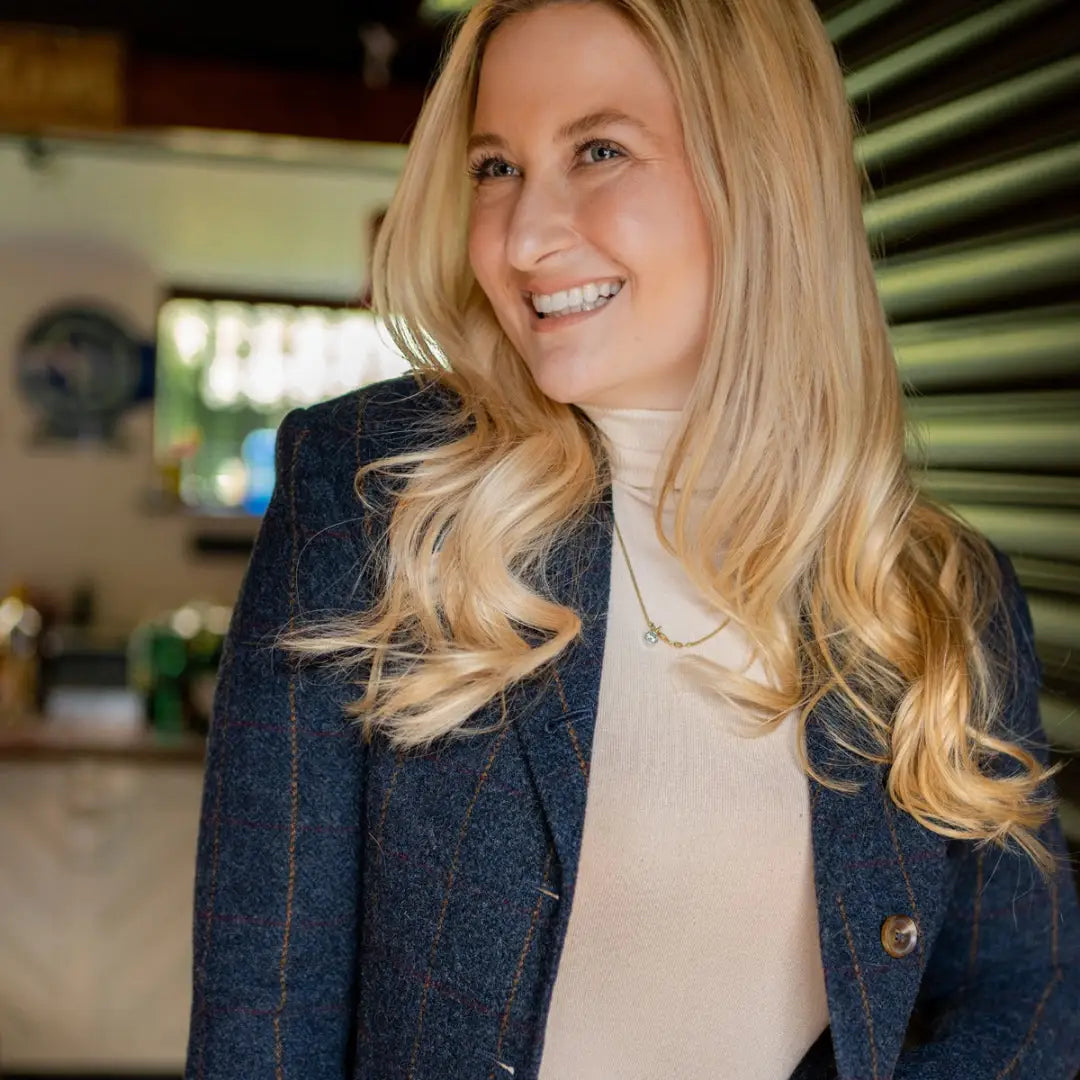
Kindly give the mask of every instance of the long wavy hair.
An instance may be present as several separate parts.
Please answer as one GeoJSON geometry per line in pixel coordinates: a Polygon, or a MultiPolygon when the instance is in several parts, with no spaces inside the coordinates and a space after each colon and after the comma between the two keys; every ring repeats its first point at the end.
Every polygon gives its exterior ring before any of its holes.
{"type": "MultiPolygon", "coordinates": [[[[1034,833],[1053,811],[1039,787],[1055,770],[991,730],[1002,712],[1009,662],[981,639],[1002,588],[1002,575],[990,545],[954,514],[918,491],[906,457],[902,391],[876,286],[861,207],[869,186],[852,155],[856,126],[836,55],[811,0],[584,0],[609,3],[652,48],[674,90],[692,171],[714,241],[714,283],[707,342],[681,424],[660,465],[656,533],[706,600],[743,632],[768,673],[767,686],[689,653],[677,658],[705,685],[769,732],[796,710],[804,770],[821,783],[843,789],[846,783],[814,772],[803,739],[808,713],[825,694],[838,689],[853,706],[861,730],[829,732],[847,750],[889,767],[888,795],[926,827],[948,837],[1020,845],[1046,874],[1054,858],[1034,833]],[[729,462],[706,509],[693,509],[695,483],[715,461],[729,462]],[[1014,760],[1009,775],[992,775],[984,766],[998,754],[1014,760]],[[662,507],[674,498],[673,536],[665,534],[662,507]]],[[[376,549],[380,586],[371,609],[295,629],[281,638],[284,647],[352,673],[367,692],[348,709],[370,739],[378,731],[399,751],[472,734],[465,720],[509,686],[546,669],[582,631],[580,615],[528,584],[558,540],[582,520],[610,482],[610,444],[579,408],[546,398],[507,338],[469,266],[467,236],[471,191],[465,157],[484,46],[498,25],[549,0],[480,0],[458,24],[415,129],[401,177],[373,251],[373,304],[422,385],[435,382],[453,392],[436,428],[407,452],[363,464],[355,481],[362,502],[366,475],[379,472],[402,479],[376,549]],[[540,631],[540,643],[526,641],[518,627],[540,631]]]]}

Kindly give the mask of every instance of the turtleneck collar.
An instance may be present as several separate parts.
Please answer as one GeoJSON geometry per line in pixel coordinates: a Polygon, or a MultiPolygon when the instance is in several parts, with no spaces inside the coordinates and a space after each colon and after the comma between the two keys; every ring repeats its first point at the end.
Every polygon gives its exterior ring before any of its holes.
{"type": "Polygon", "coordinates": [[[583,404],[578,406],[607,437],[612,446],[612,481],[641,494],[652,494],[654,483],[659,484],[657,472],[661,458],[669,442],[673,438],[682,416],[682,410],[607,407],[583,404]]]}

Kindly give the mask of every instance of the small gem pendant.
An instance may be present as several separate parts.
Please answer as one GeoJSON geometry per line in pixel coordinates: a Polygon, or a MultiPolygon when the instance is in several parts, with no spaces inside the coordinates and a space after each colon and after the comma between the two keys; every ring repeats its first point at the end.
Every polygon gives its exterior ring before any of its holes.
{"type": "Polygon", "coordinates": [[[651,646],[656,644],[660,639],[654,629],[650,627],[650,629],[643,635],[645,643],[651,646]]]}

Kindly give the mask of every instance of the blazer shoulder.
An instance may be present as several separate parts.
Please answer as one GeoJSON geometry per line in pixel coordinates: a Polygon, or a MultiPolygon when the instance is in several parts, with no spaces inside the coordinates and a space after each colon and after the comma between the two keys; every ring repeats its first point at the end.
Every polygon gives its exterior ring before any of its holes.
{"type": "Polygon", "coordinates": [[[430,389],[418,387],[411,375],[368,385],[326,401],[290,410],[278,427],[275,456],[276,469],[274,494],[260,529],[262,547],[291,565],[290,581],[296,592],[297,610],[304,613],[354,610],[357,604],[367,607],[375,591],[373,548],[385,530],[389,487],[378,475],[358,487],[357,478],[361,465],[396,452],[405,440],[400,433],[409,429],[422,408],[432,412],[430,389]]]}
{"type": "Polygon", "coordinates": [[[1011,558],[992,542],[988,541],[998,566],[1000,579],[987,629],[988,642],[994,655],[1009,666],[1021,668],[1016,674],[1032,677],[1041,682],[1042,670],[1036,650],[1035,635],[1028,596],[1020,580],[1011,558]]]}
{"type": "Polygon", "coordinates": [[[458,402],[456,393],[436,379],[410,373],[373,383],[326,401],[294,411],[287,420],[305,433],[306,454],[327,465],[349,466],[351,471],[367,460],[435,443],[446,427],[446,419],[458,402]]]}
{"type": "Polygon", "coordinates": [[[335,398],[289,412],[278,427],[276,454],[277,479],[293,519],[309,534],[327,530],[337,533],[364,525],[360,546],[370,541],[387,508],[386,495],[394,489],[394,483],[376,475],[362,484],[374,514],[363,508],[356,486],[360,467],[378,459],[413,450],[436,446],[446,440],[456,395],[443,384],[409,374],[367,385],[335,398]]]}
{"type": "MultiPolygon", "coordinates": [[[[1001,698],[998,734],[1025,747],[1045,764],[1048,756],[1048,742],[1040,717],[1039,697],[1044,681],[1044,667],[1039,653],[1029,600],[1011,558],[992,542],[988,542],[997,562],[1000,578],[987,623],[981,634],[992,669],[997,675],[1001,698]]],[[[1012,762],[1003,762],[1007,772],[1013,768],[1012,762]]]]}

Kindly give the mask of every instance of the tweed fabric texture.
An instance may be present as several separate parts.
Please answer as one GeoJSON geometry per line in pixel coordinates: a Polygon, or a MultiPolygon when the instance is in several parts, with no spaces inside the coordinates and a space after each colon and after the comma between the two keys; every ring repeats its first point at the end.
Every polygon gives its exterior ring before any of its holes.
{"type": "MultiPolygon", "coordinates": [[[[364,610],[374,596],[370,557],[381,542],[395,481],[369,478],[365,491],[377,508],[368,514],[352,492],[357,463],[417,446],[413,421],[446,406],[445,391],[405,375],[289,415],[279,430],[276,489],[259,534],[227,636],[209,739],[195,881],[194,992],[185,1080],[536,1080],[544,1028],[573,896],[603,655],[612,540],[611,488],[582,526],[553,552],[547,585],[582,616],[583,635],[545,675],[480,709],[469,726],[494,729],[420,754],[396,754],[379,738],[366,745],[342,708],[361,688],[286,658],[274,644],[275,632],[317,614],[364,610]]],[[[840,753],[825,729],[852,719],[843,701],[827,695],[809,718],[806,749],[819,769],[861,785],[849,795],[809,781],[820,940],[831,1024],[789,1080],[1071,1080],[1080,1064],[1080,912],[1057,816],[1041,836],[1061,857],[1060,871],[1046,887],[1023,857],[931,834],[886,798],[886,771],[840,753]],[[894,913],[914,917],[920,931],[917,951],[896,959],[881,946],[881,923],[894,913]]],[[[1004,729],[1046,758],[1036,699],[1041,677],[1027,604],[1005,555],[1006,610],[1020,649],[1004,729]]]]}

